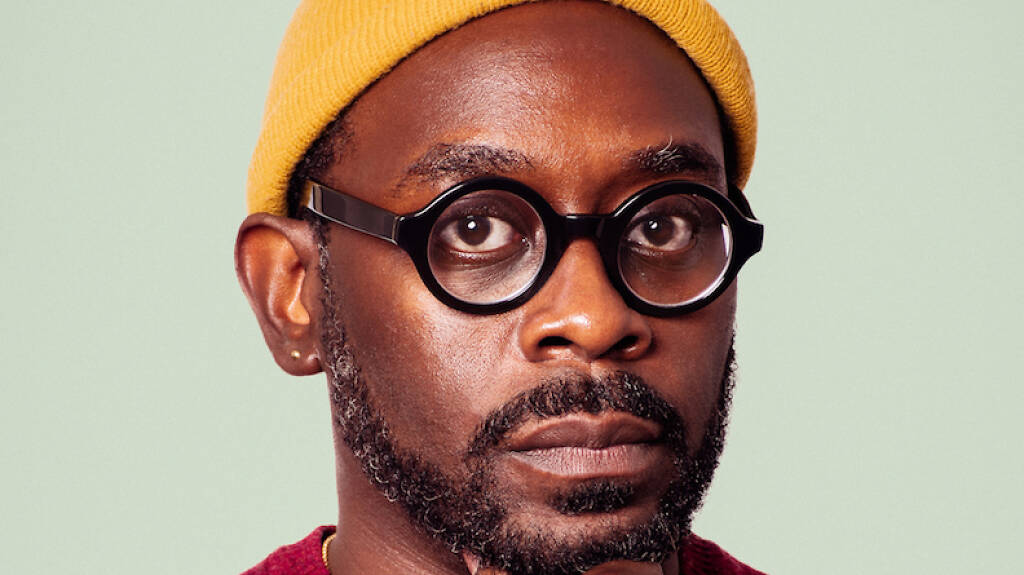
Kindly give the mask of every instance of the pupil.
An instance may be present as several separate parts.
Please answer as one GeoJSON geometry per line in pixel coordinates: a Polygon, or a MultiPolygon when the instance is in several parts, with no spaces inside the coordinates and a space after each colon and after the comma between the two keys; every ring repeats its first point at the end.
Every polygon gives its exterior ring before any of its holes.
{"type": "Polygon", "coordinates": [[[644,235],[652,244],[659,245],[663,245],[671,240],[675,231],[672,222],[662,218],[648,219],[644,227],[644,235]]]}
{"type": "Polygon", "coordinates": [[[464,242],[470,245],[478,245],[484,242],[490,233],[490,224],[487,218],[480,218],[476,216],[468,216],[460,220],[458,230],[459,236],[464,242]]]}

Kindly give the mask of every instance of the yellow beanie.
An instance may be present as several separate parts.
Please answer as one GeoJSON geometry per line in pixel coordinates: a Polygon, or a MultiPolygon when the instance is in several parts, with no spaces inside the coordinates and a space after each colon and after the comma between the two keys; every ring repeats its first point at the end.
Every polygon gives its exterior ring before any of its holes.
{"type": "MultiPolygon", "coordinates": [[[[530,0],[303,0],[293,17],[280,48],[265,109],[261,132],[249,169],[247,192],[249,212],[287,213],[287,187],[294,168],[326,125],[365,89],[404,58],[434,38],[482,15],[530,0]]],[[[685,51],[707,80],[725,117],[726,141],[732,153],[731,183],[742,189],[750,175],[756,143],[756,111],[753,83],[745,56],[730,28],[713,7],[704,0],[604,0],[633,11],[659,27],[685,51]]]]}

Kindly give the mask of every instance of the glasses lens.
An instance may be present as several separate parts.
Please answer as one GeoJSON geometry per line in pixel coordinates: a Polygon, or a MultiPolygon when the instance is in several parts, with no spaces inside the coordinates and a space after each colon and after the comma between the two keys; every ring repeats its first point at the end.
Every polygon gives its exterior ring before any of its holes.
{"type": "Polygon", "coordinates": [[[650,304],[662,306],[678,306],[700,299],[719,285],[729,264],[733,249],[732,238],[726,218],[712,202],[699,196],[686,194],[675,194],[657,199],[640,210],[629,222],[619,243],[618,260],[623,281],[636,296],[650,304]]]}
{"type": "Polygon", "coordinates": [[[509,300],[520,294],[531,285],[542,267],[547,241],[540,216],[527,201],[509,192],[484,190],[465,195],[454,202],[441,214],[430,233],[428,251],[428,261],[434,277],[447,292],[459,299],[472,304],[491,304],[509,300]]]}

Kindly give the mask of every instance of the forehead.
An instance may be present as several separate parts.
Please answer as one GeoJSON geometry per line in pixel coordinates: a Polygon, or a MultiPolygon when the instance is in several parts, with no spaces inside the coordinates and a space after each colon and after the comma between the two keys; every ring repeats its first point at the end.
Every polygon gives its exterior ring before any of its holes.
{"type": "MultiPolygon", "coordinates": [[[[485,16],[439,38],[412,55],[364,93],[346,114],[350,135],[339,158],[326,175],[329,184],[397,212],[413,211],[465,175],[456,170],[442,171],[408,185],[417,165],[439,150],[478,146],[508,151],[522,161],[492,164],[490,171],[519,178],[542,193],[555,207],[590,212],[611,205],[644,183],[623,170],[627,158],[638,150],[656,149],[671,143],[701,147],[721,166],[725,165],[719,120],[714,100],[700,75],[685,55],[653,25],[621,8],[593,2],[530,3],[485,16]]],[[[724,175],[710,182],[702,173],[703,182],[724,190],[724,175]]]]}

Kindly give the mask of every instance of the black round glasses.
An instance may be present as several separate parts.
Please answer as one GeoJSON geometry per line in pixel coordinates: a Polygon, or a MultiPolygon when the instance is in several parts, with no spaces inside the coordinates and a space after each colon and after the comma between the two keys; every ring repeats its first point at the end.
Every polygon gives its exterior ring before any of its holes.
{"type": "Polygon", "coordinates": [[[408,253],[426,287],[444,304],[462,311],[479,314],[497,314],[518,307],[539,291],[556,267],[569,243],[579,238],[592,238],[599,249],[609,279],[630,307],[642,313],[657,316],[681,315],[709,304],[728,287],[744,263],[762,247],[763,225],[755,220],[740,190],[730,189],[735,204],[713,188],[697,183],[677,180],[658,183],[635,193],[610,214],[558,214],[538,193],[520,182],[504,178],[487,177],[456,184],[415,213],[398,215],[313,181],[306,182],[310,210],[326,219],[395,244],[408,253]]]}

